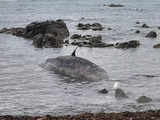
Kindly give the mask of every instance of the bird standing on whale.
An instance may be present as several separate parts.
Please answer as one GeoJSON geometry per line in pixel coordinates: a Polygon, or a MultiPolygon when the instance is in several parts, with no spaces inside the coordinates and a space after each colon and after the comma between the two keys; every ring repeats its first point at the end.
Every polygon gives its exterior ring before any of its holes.
{"type": "Polygon", "coordinates": [[[82,79],[93,80],[107,80],[109,79],[106,71],[102,68],[88,60],[83,58],[79,57],[76,56],[76,52],[77,48],[73,51],[72,55],[64,56],[60,56],[55,58],[51,58],[47,59],[44,65],[45,68],[49,70],[58,72],[59,73],[67,75],[71,77],[82,79]]]}

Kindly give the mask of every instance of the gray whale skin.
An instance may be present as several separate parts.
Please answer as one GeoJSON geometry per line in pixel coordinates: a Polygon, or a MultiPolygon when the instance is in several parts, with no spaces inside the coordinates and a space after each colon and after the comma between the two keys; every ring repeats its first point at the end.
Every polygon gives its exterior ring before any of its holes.
{"type": "Polygon", "coordinates": [[[52,71],[56,71],[56,72],[64,74],[75,78],[91,80],[107,80],[109,79],[105,70],[101,68],[97,65],[88,60],[85,59],[80,57],[70,56],[59,56],[61,57],[51,58],[47,59],[44,65],[44,69],[45,68],[52,71]]]}

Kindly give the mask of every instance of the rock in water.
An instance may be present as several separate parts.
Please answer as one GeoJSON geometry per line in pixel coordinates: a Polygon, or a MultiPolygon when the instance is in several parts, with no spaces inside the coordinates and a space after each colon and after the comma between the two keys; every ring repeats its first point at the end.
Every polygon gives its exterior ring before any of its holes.
{"type": "Polygon", "coordinates": [[[60,73],[73,77],[80,79],[95,80],[105,80],[103,79],[107,80],[109,79],[105,70],[101,68],[97,65],[91,62],[90,61],[80,57],[68,56],[62,56],[55,58],[51,58],[47,59],[47,61],[45,63],[44,68],[49,69],[47,70],[55,71],[59,73],[60,73]]]}
{"type": "Polygon", "coordinates": [[[148,97],[144,96],[140,96],[136,101],[139,103],[147,103],[152,101],[152,99],[148,97]]]}
{"type": "Polygon", "coordinates": [[[39,48],[46,47],[62,47],[63,42],[64,44],[64,39],[69,36],[69,31],[65,23],[61,20],[56,20],[58,21],[51,21],[37,22],[33,22],[28,25],[24,28],[11,28],[9,29],[5,28],[1,30],[0,29],[0,33],[5,33],[10,34],[21,37],[26,38],[33,40],[33,44],[34,46],[39,48]]]}
{"type": "Polygon", "coordinates": [[[149,32],[145,37],[152,38],[156,38],[157,37],[157,33],[153,31],[149,32]]]}
{"type": "Polygon", "coordinates": [[[115,90],[115,97],[119,99],[125,98],[129,98],[128,97],[122,89],[118,88],[115,90]]]}
{"type": "Polygon", "coordinates": [[[159,44],[156,44],[152,47],[155,48],[160,48],[160,42],[159,44]]]}
{"type": "Polygon", "coordinates": [[[124,49],[133,48],[137,48],[140,44],[140,42],[136,40],[130,40],[132,41],[124,42],[119,43],[119,42],[115,44],[115,48],[120,48],[124,49]]]}

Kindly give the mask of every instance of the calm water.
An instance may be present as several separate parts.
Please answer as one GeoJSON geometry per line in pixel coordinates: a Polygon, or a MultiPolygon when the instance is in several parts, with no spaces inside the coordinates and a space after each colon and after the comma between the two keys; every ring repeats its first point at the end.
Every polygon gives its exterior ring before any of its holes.
{"type": "Polygon", "coordinates": [[[160,25],[160,0],[103,0],[34,0],[0,0],[0,28],[7,27],[11,27],[24,26],[30,22],[55,19],[64,19],[69,29],[71,34],[77,33],[84,34],[100,34],[103,36],[103,40],[108,43],[119,41],[134,40],[132,39],[140,40],[141,46],[136,49],[123,50],[111,48],[79,48],[78,52],[78,56],[86,58],[97,64],[106,70],[110,78],[110,81],[101,81],[97,82],[85,81],[78,81],[62,75],[58,75],[51,72],[47,71],[40,67],[40,64],[45,62],[46,59],[50,57],[55,57],[63,55],[69,55],[75,47],[74,46],[70,46],[58,49],[37,49],[33,47],[31,41],[9,35],[0,34],[0,114],[25,114],[29,115],[50,114],[56,115],[65,114],[72,114],[84,112],[102,112],[137,111],[149,109],[160,109],[160,61],[160,49],[152,49],[153,45],[160,42],[159,38],[151,40],[144,37],[147,32],[154,30],[160,32],[156,27],[160,25]],[[99,22],[105,26],[113,28],[112,31],[105,30],[101,32],[94,32],[90,31],[84,32],[76,30],[75,25],[80,22],[89,23],[99,22]],[[116,80],[120,82],[120,86],[131,98],[124,100],[116,100],[114,97],[114,91],[110,91],[109,94],[103,95],[99,94],[97,91],[104,88],[111,89],[116,80]],[[141,95],[145,95],[153,98],[153,102],[146,104],[138,104],[134,101],[141,95]],[[105,7],[102,5],[108,3],[120,3],[126,5],[122,8],[111,8],[105,7]],[[136,27],[136,21],[138,21],[146,23],[152,27],[149,29],[144,29],[136,27]],[[158,77],[150,78],[144,77],[143,74],[148,75],[155,75],[158,77]],[[137,29],[142,30],[141,34],[137,35],[133,32],[137,29]],[[81,21],[81,17],[85,17],[85,19],[81,21]]]}

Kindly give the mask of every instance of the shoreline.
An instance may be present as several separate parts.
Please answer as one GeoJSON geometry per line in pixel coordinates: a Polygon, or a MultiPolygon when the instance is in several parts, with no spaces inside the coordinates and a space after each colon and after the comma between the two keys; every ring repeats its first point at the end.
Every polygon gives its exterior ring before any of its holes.
{"type": "Polygon", "coordinates": [[[45,116],[26,116],[28,115],[24,116],[16,116],[8,115],[0,116],[0,120],[160,120],[160,110],[147,110],[149,111],[137,112],[129,112],[125,111],[127,112],[113,113],[85,113],[76,115],[72,115],[56,116],[47,115],[45,116]]]}

